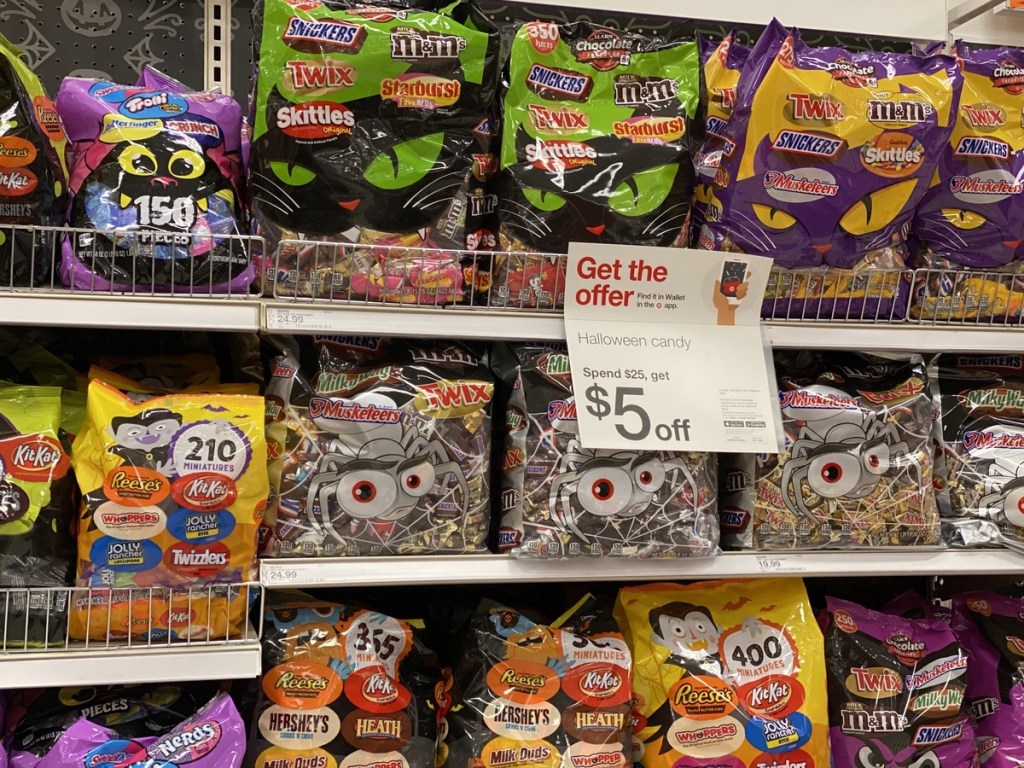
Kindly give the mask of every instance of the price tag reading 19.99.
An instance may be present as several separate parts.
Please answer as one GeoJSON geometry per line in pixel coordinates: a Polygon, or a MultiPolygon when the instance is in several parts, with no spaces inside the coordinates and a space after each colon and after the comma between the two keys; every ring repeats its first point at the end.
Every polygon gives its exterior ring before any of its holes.
{"type": "Polygon", "coordinates": [[[690,419],[678,416],[669,421],[654,423],[648,411],[642,404],[645,392],[644,387],[628,387],[618,386],[612,387],[612,392],[599,384],[593,384],[585,390],[587,412],[602,422],[605,418],[611,418],[618,434],[625,439],[635,441],[642,441],[652,434],[660,441],[679,441],[686,442],[690,440],[690,419]]]}

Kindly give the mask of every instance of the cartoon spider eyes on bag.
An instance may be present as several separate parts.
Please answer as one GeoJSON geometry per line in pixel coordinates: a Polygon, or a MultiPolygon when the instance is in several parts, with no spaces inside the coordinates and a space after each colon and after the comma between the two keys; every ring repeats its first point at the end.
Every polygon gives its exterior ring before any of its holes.
{"type": "Polygon", "coordinates": [[[241,109],[230,97],[217,94],[193,94],[167,78],[154,81],[152,73],[146,84],[131,88],[102,81],[67,78],[58,95],[58,106],[73,142],[71,184],[72,199],[69,222],[72,226],[102,231],[98,234],[82,234],[65,244],[61,276],[65,283],[82,290],[123,289],[169,291],[178,286],[214,292],[243,291],[254,276],[246,246],[223,236],[239,235],[241,172],[240,142],[241,109]]]}

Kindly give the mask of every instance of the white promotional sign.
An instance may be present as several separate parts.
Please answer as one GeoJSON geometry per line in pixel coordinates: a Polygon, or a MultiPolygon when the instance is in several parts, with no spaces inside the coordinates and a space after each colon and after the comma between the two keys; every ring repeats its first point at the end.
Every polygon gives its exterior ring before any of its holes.
{"type": "Polygon", "coordinates": [[[778,406],[761,336],[760,308],[771,265],[769,258],[740,254],[677,249],[572,243],[569,248],[565,317],[581,442],[589,448],[739,452],[776,452],[776,417],[778,406]]]}

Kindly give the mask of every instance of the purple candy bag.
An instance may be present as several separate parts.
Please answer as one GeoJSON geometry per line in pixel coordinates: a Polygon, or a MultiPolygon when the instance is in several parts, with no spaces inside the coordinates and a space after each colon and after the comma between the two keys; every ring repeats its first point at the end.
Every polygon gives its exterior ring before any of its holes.
{"type": "Polygon", "coordinates": [[[826,657],[828,680],[830,736],[834,765],[852,768],[919,766],[931,768],[974,768],[977,764],[972,723],[963,708],[967,682],[967,656],[950,626],[941,620],[913,620],[873,611],[856,604],[830,597],[827,601],[826,657]]]}
{"type": "Polygon", "coordinates": [[[967,687],[967,707],[976,721],[976,741],[980,757],[986,768],[1017,768],[1024,763],[1024,678],[1020,669],[1024,660],[1024,600],[1004,596],[989,592],[976,592],[957,596],[953,602],[953,627],[964,647],[970,650],[970,674],[967,687]]]}
{"type": "Polygon", "coordinates": [[[1020,117],[1024,102],[1024,50],[1013,48],[972,49],[959,41],[955,47],[963,72],[963,83],[956,125],[939,158],[938,175],[919,206],[914,224],[915,233],[922,245],[922,267],[945,268],[964,266],[991,269],[1003,267],[1024,258],[1024,131],[1020,117]]]}
{"type": "Polygon", "coordinates": [[[76,290],[196,293],[244,293],[256,275],[247,243],[224,238],[242,232],[241,107],[230,97],[213,92],[197,93],[158,73],[149,72],[134,87],[80,78],[66,78],[58,92],[57,105],[71,144],[69,225],[102,231],[95,235],[82,235],[65,240],[61,270],[62,282],[76,290]],[[131,234],[106,235],[102,230],[131,229],[131,234]]]}
{"type": "Polygon", "coordinates": [[[737,104],[728,123],[721,151],[707,153],[703,163],[717,169],[698,246],[709,249],[773,255],[778,267],[805,272],[777,277],[767,314],[789,316],[890,316],[894,302],[905,299],[910,285],[897,278],[877,286],[871,285],[868,269],[903,270],[907,255],[906,235],[915,206],[927,190],[940,152],[952,131],[961,77],[954,58],[947,56],[920,57],[886,52],[850,52],[838,47],[811,48],[797,34],[773,20],[749,54],[737,86],[737,104]],[[837,277],[823,268],[854,270],[837,277]]]}
{"type": "Polygon", "coordinates": [[[161,737],[120,738],[112,731],[81,717],[62,734],[52,748],[38,763],[36,768],[95,768],[115,766],[119,768],[174,768],[186,764],[191,768],[240,768],[245,750],[245,727],[230,697],[221,692],[198,712],[161,737]]]}

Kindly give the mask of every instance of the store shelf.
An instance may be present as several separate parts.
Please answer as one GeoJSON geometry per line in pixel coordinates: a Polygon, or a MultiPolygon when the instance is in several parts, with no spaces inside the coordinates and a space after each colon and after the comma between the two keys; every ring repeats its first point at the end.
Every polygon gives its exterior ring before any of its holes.
{"type": "Polygon", "coordinates": [[[254,299],[230,298],[212,299],[119,295],[28,292],[22,293],[0,293],[0,324],[108,328],[182,329],[254,332],[260,329],[260,302],[254,299]]]}
{"type": "Polygon", "coordinates": [[[792,322],[788,323],[767,323],[763,326],[767,340],[774,348],[878,350],[902,350],[928,352],[948,351],[953,352],[1024,351],[1024,327],[950,323],[943,325],[923,325],[911,323],[883,324],[857,324],[792,322]]]}
{"type": "Polygon", "coordinates": [[[949,37],[954,40],[959,39],[982,44],[1019,46],[1024,38],[1024,11],[1008,9],[1005,0],[961,0],[957,2],[950,0],[949,17],[949,37]]]}
{"type": "Polygon", "coordinates": [[[564,322],[561,316],[550,313],[510,310],[405,308],[393,306],[339,303],[328,306],[314,306],[300,301],[278,302],[265,303],[263,326],[268,333],[331,333],[361,335],[368,334],[426,338],[442,337],[481,340],[561,340],[565,338],[564,322]]]}
{"type": "Polygon", "coordinates": [[[495,555],[465,556],[426,556],[378,558],[285,558],[261,562],[261,580],[266,588],[305,587],[357,587],[414,584],[461,584],[517,582],[643,581],[776,576],[833,577],[910,575],[914,576],[990,574],[1019,574],[1024,572],[1024,557],[1005,550],[969,551],[960,550],[892,551],[836,551],[819,553],[730,553],[714,558],[683,560],[584,559],[560,561],[527,560],[495,555]]]}
{"type": "Polygon", "coordinates": [[[0,688],[17,688],[147,682],[157,683],[174,681],[219,680],[257,677],[261,669],[261,650],[259,640],[207,645],[157,646],[85,649],[80,647],[67,650],[15,651],[0,655],[0,688]]]}

